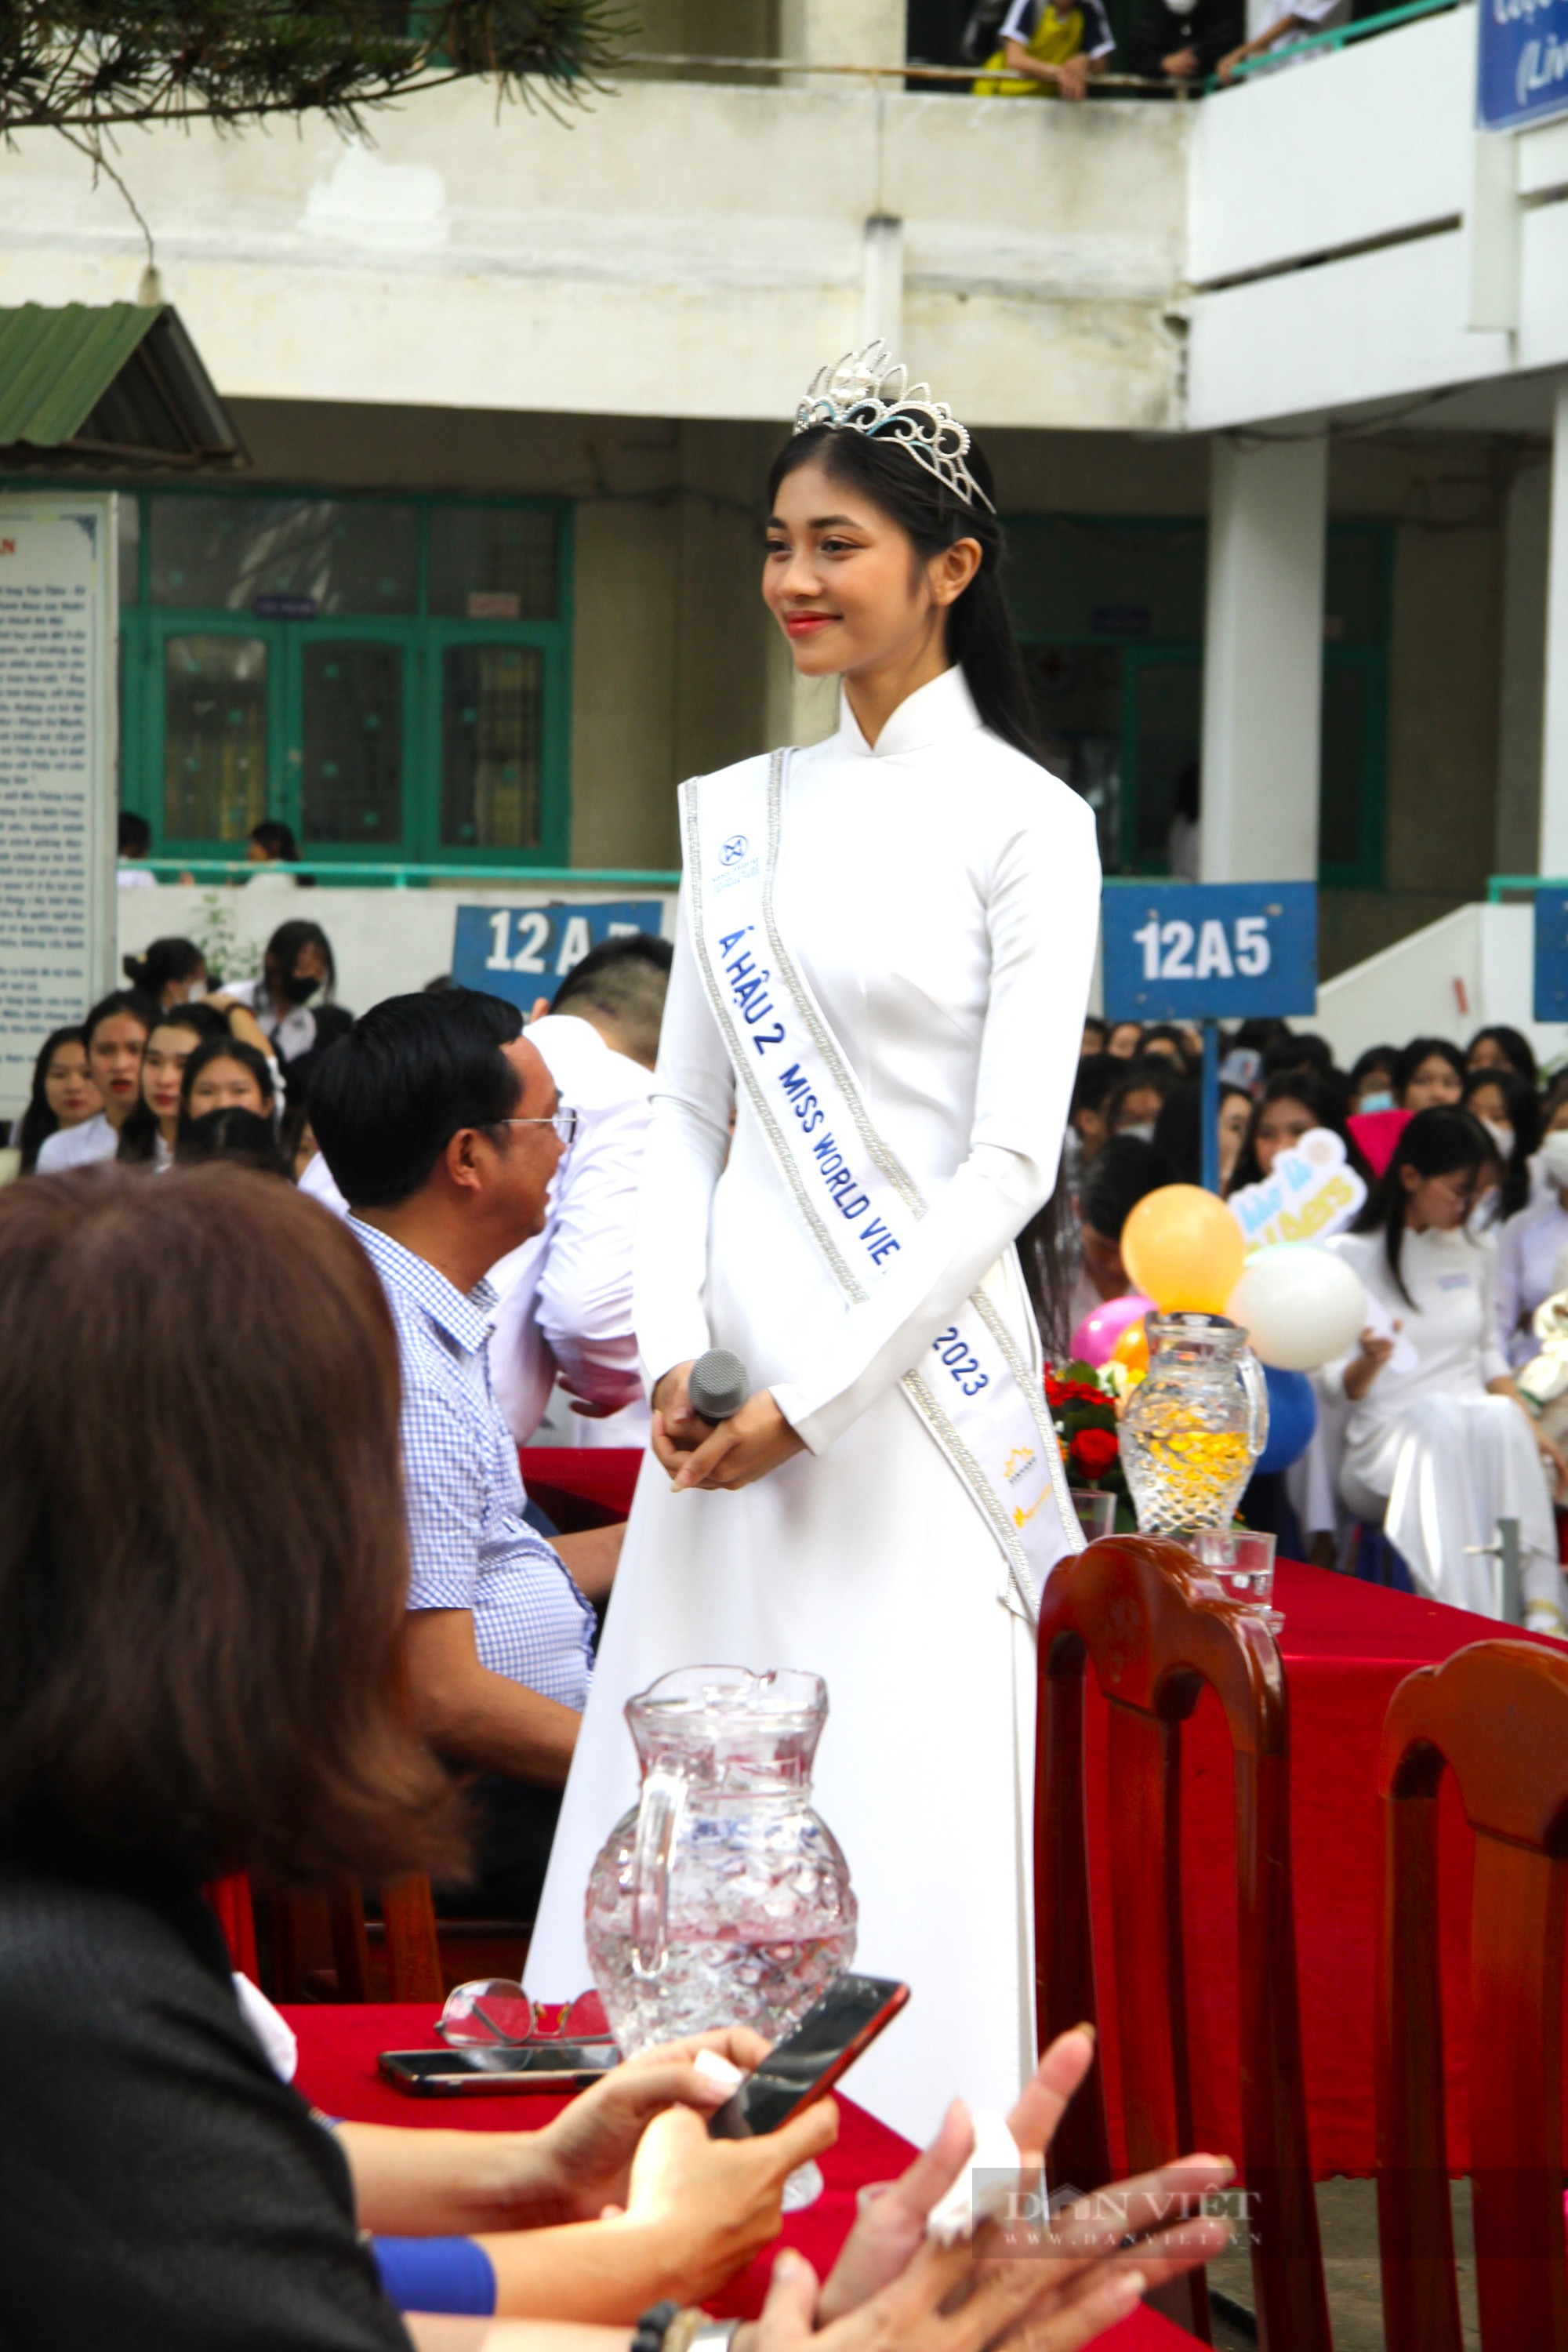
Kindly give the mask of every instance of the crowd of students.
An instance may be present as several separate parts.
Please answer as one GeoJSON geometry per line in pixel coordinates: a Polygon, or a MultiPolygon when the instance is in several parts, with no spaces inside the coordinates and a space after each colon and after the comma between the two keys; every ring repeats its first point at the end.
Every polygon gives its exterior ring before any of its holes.
{"type": "Polygon", "coordinates": [[[23,1173],[50,1173],[114,1159],[168,1166],[177,1159],[232,1158],[284,1174],[303,1167],[314,1151],[308,1127],[308,1087],[321,1055],[352,1025],[352,1014],[335,1003],[335,967],[330,941],[319,924],[300,920],[281,924],[268,942],[260,979],[221,986],[195,942],[179,937],[157,940],[141,955],[123,959],[128,986],[111,992],[92,1007],[83,1023],[52,1032],[36,1059],[29,1104],[11,1134],[23,1173]]]}
{"type": "MultiPolygon", "coordinates": [[[[1485,1561],[1503,1518],[1518,1523],[1526,1624],[1561,1632],[1565,1602],[1552,1501],[1568,1499],[1568,1465],[1513,1377],[1539,1351],[1531,1323],[1537,1308],[1568,1284],[1568,1072],[1543,1082],[1527,1038],[1510,1026],[1484,1027],[1463,1047],[1434,1034],[1367,1049],[1342,1071],[1324,1038],[1256,1021],[1225,1041],[1215,1138],[1222,1188],[1227,1196],[1268,1178],[1279,1155],[1315,1128],[1333,1130],[1367,1193],[1350,1230],[1330,1243],[1353,1265],[1367,1292],[1369,1321],[1355,1349],[1318,1373],[1320,1434],[1297,1473],[1243,1506],[1295,1548],[1342,1563],[1367,1527],[1387,1537],[1399,1572],[1433,1595],[1495,1614],[1497,1588],[1485,1561]]],[[[1066,1164],[1076,1276],[1063,1318],[1073,1325],[1096,1305],[1131,1288],[1120,1249],[1121,1230],[1136,1202],[1165,1183],[1199,1181],[1202,1142],[1196,1033],[1092,1020],[1086,1024],[1066,1164]]]]}

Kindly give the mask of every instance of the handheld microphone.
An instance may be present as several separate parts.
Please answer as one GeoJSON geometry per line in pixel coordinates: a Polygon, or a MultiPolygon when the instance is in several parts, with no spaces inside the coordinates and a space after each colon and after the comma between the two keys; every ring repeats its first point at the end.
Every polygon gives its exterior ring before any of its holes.
{"type": "Polygon", "coordinates": [[[750,1392],[749,1376],[742,1361],[730,1350],[713,1348],[696,1360],[689,1379],[689,1402],[698,1415],[715,1423],[731,1417],[745,1402],[750,1392]]]}

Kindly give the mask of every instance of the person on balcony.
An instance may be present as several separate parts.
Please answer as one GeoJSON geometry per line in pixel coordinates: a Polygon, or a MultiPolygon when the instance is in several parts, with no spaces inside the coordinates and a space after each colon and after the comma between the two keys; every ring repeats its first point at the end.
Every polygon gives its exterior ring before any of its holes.
{"type": "Polygon", "coordinates": [[[1266,6],[1266,20],[1258,32],[1221,58],[1216,68],[1219,81],[1226,86],[1234,80],[1239,68],[1279,46],[1304,37],[1320,34],[1348,19],[1352,12],[1345,0],[1293,0],[1290,7],[1277,16],[1266,6]]]}
{"type": "Polygon", "coordinates": [[[1056,96],[1079,101],[1086,96],[1089,74],[1103,71],[1115,46],[1102,0],[1080,0],[1058,12],[1054,0],[1014,0],[1001,27],[1001,43],[973,86],[976,97],[1056,96]]]}
{"type": "MultiPolygon", "coordinates": [[[[1245,16],[1239,0],[1149,0],[1126,39],[1127,70],[1149,79],[1187,82],[1206,79],[1245,35],[1245,16]]],[[[1197,767],[1194,761],[1178,781],[1170,835],[1169,856],[1173,877],[1196,881],[1196,836],[1197,767]]]]}

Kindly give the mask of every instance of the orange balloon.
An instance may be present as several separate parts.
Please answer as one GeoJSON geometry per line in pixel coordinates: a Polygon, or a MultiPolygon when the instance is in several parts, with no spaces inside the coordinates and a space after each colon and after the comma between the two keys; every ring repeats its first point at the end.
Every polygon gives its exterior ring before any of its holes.
{"type": "Polygon", "coordinates": [[[1149,1360],[1149,1350],[1145,1318],[1141,1319],[1125,1327],[1112,1348],[1110,1360],[1121,1366],[1135,1381],[1147,1374],[1149,1360]]]}
{"type": "Polygon", "coordinates": [[[1185,1310],[1222,1314],[1245,1266],[1245,1245],[1238,1222],[1216,1196],[1197,1186],[1179,1184],[1162,1188],[1145,1196],[1131,1211],[1121,1232],[1121,1251],[1131,1282],[1166,1312],[1185,1310]]]}

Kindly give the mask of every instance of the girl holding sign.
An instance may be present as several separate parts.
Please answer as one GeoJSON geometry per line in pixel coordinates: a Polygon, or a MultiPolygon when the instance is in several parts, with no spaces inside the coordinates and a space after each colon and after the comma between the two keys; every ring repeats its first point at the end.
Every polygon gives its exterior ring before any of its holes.
{"type": "Polygon", "coordinates": [[[925,2135],[954,2079],[976,2103],[1005,2107],[1034,2063],[1029,1874],[1035,1663],[1031,1626],[1043,1578],[1081,1539],[1043,1398],[1039,1348],[1013,1241],[1053,1191],[1098,930],[1099,869],[1092,812],[1034,759],[1023,676],[998,579],[1002,545],[989,473],[964,427],[875,346],[818,378],[773,470],[763,593],[803,675],[842,678],[839,727],[826,742],[751,760],[681,788],[686,878],[641,1200],[635,1319],[655,1411],[654,1454],[640,1482],[529,1961],[529,1989],[555,1998],[587,1982],[581,1916],[590,1861],[637,1785],[623,1703],[663,1673],[700,1660],[820,1671],[831,1694],[816,1801],[846,1850],[861,1908],[857,1969],[910,1979],[917,2000],[857,2074],[858,2094],[900,2130],[925,2135]],[[688,1405],[690,1365],[710,1345],[736,1352],[753,1391],[734,1418],[710,1428],[688,1405]]]}

